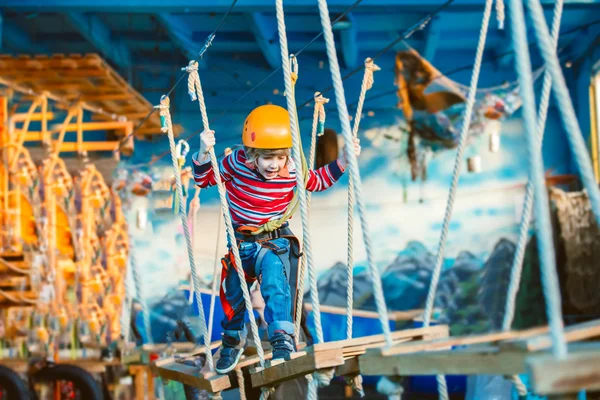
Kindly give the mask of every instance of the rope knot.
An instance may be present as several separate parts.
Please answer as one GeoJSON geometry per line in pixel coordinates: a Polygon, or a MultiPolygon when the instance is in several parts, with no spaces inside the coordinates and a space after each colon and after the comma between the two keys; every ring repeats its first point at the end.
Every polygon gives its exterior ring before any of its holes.
{"type": "Polygon", "coordinates": [[[400,400],[404,390],[401,384],[395,382],[384,376],[379,381],[377,384],[377,391],[383,395],[388,396],[390,400],[400,400]]]}
{"type": "Polygon", "coordinates": [[[328,386],[333,378],[333,377],[335,373],[335,369],[333,368],[329,368],[331,369],[321,370],[314,372],[313,377],[316,382],[317,386],[319,388],[328,386]]]}
{"type": "Polygon", "coordinates": [[[275,387],[262,387],[261,389],[261,393],[260,400],[266,400],[270,397],[269,396],[275,393],[275,387]]]}
{"type": "Polygon", "coordinates": [[[365,75],[364,77],[365,81],[366,89],[369,90],[372,88],[374,82],[374,78],[373,76],[374,72],[381,70],[381,68],[377,66],[371,58],[367,58],[365,61],[365,75]]]}
{"type": "Polygon", "coordinates": [[[190,97],[191,101],[197,101],[197,96],[196,91],[197,83],[199,86],[198,64],[195,60],[191,60],[187,66],[181,69],[184,70],[188,73],[188,94],[190,97]]]}
{"type": "Polygon", "coordinates": [[[347,376],[345,377],[346,383],[359,393],[360,397],[364,397],[365,393],[362,384],[363,380],[361,375],[356,375],[354,376],[347,376]]]}
{"type": "Polygon", "coordinates": [[[315,106],[315,118],[317,118],[317,135],[321,137],[324,133],[325,113],[324,104],[328,103],[329,99],[324,97],[320,92],[315,92],[314,96],[315,106]]]}
{"type": "Polygon", "coordinates": [[[161,131],[166,134],[169,130],[170,122],[170,113],[169,109],[170,105],[170,100],[168,96],[162,95],[160,100],[160,104],[154,107],[160,110],[161,131]]]}

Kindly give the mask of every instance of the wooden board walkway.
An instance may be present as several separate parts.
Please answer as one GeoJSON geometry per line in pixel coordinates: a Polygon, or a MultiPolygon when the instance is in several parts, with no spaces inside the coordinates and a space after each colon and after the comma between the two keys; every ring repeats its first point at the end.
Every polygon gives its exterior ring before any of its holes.
{"type": "MultiPolygon", "coordinates": [[[[520,331],[501,332],[479,335],[419,341],[402,343],[389,348],[368,349],[363,355],[359,356],[361,374],[370,375],[402,376],[443,374],[448,375],[477,375],[481,374],[504,375],[527,373],[527,360],[536,353],[545,352],[552,346],[547,326],[520,331]]],[[[600,337],[600,320],[568,326],[565,330],[565,337],[568,344],[600,337]]],[[[600,369],[600,364],[595,368],[600,369]]]]}

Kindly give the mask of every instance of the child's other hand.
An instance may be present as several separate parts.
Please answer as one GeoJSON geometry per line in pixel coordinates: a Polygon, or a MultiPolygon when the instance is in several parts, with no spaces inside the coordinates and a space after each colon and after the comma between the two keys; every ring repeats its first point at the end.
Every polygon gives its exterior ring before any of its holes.
{"type": "MultiPolygon", "coordinates": [[[[360,139],[356,138],[353,143],[353,149],[356,156],[357,158],[361,153],[360,139]]],[[[343,168],[341,169],[346,169],[348,163],[345,151],[343,155],[338,161],[339,165],[343,168]]]]}
{"type": "Polygon", "coordinates": [[[200,154],[203,155],[207,154],[214,146],[216,142],[214,132],[213,130],[204,130],[200,135],[201,144],[200,145],[200,154]]]}

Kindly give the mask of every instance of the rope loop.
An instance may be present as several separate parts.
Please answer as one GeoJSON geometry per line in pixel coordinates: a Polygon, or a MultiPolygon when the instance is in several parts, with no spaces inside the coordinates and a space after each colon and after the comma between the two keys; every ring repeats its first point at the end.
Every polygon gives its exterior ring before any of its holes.
{"type": "MultiPolygon", "coordinates": [[[[324,125],[326,116],[325,113],[324,104],[329,103],[329,99],[324,97],[320,92],[315,92],[314,96],[314,100],[315,104],[314,106],[313,135],[322,136],[324,133],[324,125]]],[[[311,156],[311,161],[313,158],[311,156]]],[[[312,167],[312,160],[311,165],[312,167]]]]}
{"type": "Polygon", "coordinates": [[[197,100],[196,89],[196,84],[199,80],[198,71],[198,64],[195,60],[191,60],[188,65],[188,66],[181,68],[182,71],[186,71],[188,74],[188,94],[192,102],[197,100]]]}

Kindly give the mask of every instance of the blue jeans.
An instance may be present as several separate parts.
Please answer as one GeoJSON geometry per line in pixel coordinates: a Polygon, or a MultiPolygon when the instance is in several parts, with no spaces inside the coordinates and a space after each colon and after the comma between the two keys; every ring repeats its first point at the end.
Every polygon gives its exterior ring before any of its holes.
{"type": "MultiPolygon", "coordinates": [[[[290,243],[288,239],[280,238],[268,241],[265,245],[271,249],[267,250],[259,265],[257,265],[257,257],[262,245],[254,242],[241,242],[239,249],[240,257],[245,274],[250,278],[259,278],[261,293],[265,302],[265,321],[268,325],[268,337],[272,337],[276,331],[283,331],[292,336],[294,332],[294,325],[292,321],[290,288],[284,265],[279,257],[289,257],[290,243]]],[[[245,336],[244,324],[246,313],[245,304],[238,274],[232,269],[227,272],[226,277],[222,284],[226,300],[235,312],[230,320],[226,317],[221,322],[225,334],[239,338],[245,336]]],[[[249,290],[252,284],[245,282],[249,290]]]]}

